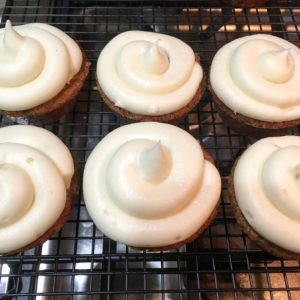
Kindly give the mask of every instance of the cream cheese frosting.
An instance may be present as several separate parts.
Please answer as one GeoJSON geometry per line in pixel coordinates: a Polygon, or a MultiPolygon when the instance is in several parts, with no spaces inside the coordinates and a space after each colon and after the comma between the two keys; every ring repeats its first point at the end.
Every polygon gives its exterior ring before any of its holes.
{"type": "Polygon", "coordinates": [[[282,136],[262,139],[250,146],[241,156],[236,166],[234,176],[234,187],[237,201],[244,216],[253,229],[263,237],[269,241],[283,248],[296,253],[300,253],[300,243],[299,239],[300,225],[300,137],[296,136],[282,136]]]}
{"type": "Polygon", "coordinates": [[[170,245],[183,241],[195,234],[211,215],[217,204],[220,196],[221,186],[220,176],[213,164],[204,159],[203,153],[198,143],[190,134],[179,128],[171,125],[152,122],[144,122],[139,124],[132,124],[121,127],[108,134],[94,149],[87,161],[84,172],[83,181],[84,198],[89,213],[95,224],[104,234],[113,239],[134,247],[158,247],[170,245]]]}
{"type": "Polygon", "coordinates": [[[21,248],[35,241],[41,236],[52,226],[62,213],[66,203],[66,191],[70,186],[72,177],[74,173],[74,165],[72,157],[67,147],[62,143],[60,139],[50,132],[45,129],[32,126],[18,125],[0,128],[0,246],[0,253],[7,253],[21,248]]]}
{"type": "Polygon", "coordinates": [[[218,98],[227,106],[236,113],[252,118],[263,121],[276,122],[295,120],[300,118],[300,49],[291,43],[275,36],[264,34],[257,34],[237,39],[227,44],[220,49],[215,56],[211,65],[210,78],[211,87],[218,98]]]}
{"type": "Polygon", "coordinates": [[[11,22],[8,20],[4,29],[0,29],[0,109],[10,111],[20,111],[29,109],[46,102],[50,100],[58,94],[80,69],[82,64],[82,54],[80,49],[76,42],[66,34],[57,28],[47,24],[35,23],[12,27],[11,22]]]}
{"type": "Polygon", "coordinates": [[[105,46],[100,55],[97,64],[97,78],[102,90],[115,105],[131,112],[146,115],[161,115],[177,111],[191,101],[196,93],[203,78],[203,71],[200,65],[195,59],[195,55],[192,49],[186,44],[180,40],[174,37],[157,33],[138,31],[129,31],[120,34],[115,37],[105,46]]]}

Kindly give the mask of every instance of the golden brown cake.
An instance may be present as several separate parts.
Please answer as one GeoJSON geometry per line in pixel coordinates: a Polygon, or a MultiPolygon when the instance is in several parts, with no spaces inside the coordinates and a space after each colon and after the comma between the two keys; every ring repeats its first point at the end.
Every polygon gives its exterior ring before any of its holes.
{"type": "Polygon", "coordinates": [[[114,240],[135,248],[154,251],[159,250],[175,249],[195,239],[204,231],[216,215],[221,189],[221,178],[210,157],[193,137],[185,131],[173,125],[155,122],[142,122],[123,126],[111,132],[95,147],[87,161],[84,172],[83,183],[84,198],[88,212],[96,225],[105,235],[114,240]]]}
{"type": "Polygon", "coordinates": [[[228,197],[233,207],[236,219],[242,229],[248,237],[264,250],[277,257],[287,259],[300,260],[299,226],[300,228],[299,205],[299,180],[297,176],[300,163],[299,157],[300,151],[300,138],[296,136],[283,136],[281,137],[273,137],[262,139],[249,147],[235,163],[230,174],[228,184],[228,197]]]}
{"type": "Polygon", "coordinates": [[[210,89],[212,93],[214,102],[224,121],[229,127],[242,134],[257,137],[271,136],[283,134],[296,125],[300,124],[300,50],[296,46],[285,40],[271,35],[261,34],[257,34],[240,38],[228,43],[219,50],[213,59],[210,72],[210,89]]]}
{"type": "Polygon", "coordinates": [[[200,59],[187,44],[174,37],[157,33],[138,31],[128,31],[118,35],[105,46],[98,59],[96,76],[98,89],[102,98],[112,111],[123,118],[132,121],[153,121],[177,123],[183,118],[198,104],[205,90],[205,77],[200,63],[200,59]]]}
{"type": "Polygon", "coordinates": [[[283,135],[289,132],[290,129],[300,124],[300,119],[293,120],[289,121],[277,122],[268,122],[255,119],[247,117],[238,113],[235,113],[222,102],[214,93],[211,88],[211,92],[213,97],[213,101],[217,109],[219,114],[223,120],[226,125],[237,132],[241,133],[242,135],[255,137],[258,138],[283,135]]]}
{"type": "Polygon", "coordinates": [[[0,128],[0,188],[1,192],[0,229],[0,254],[11,254],[26,250],[40,245],[61,229],[71,212],[75,199],[78,195],[80,183],[79,176],[76,164],[68,148],[53,134],[45,129],[28,125],[14,125],[0,128]]]}
{"type": "Polygon", "coordinates": [[[12,27],[10,21],[7,21],[5,29],[0,29],[0,114],[6,115],[14,121],[18,123],[29,124],[43,124],[53,122],[57,120],[68,112],[73,106],[76,100],[76,96],[82,87],[88,74],[90,64],[77,43],[66,34],[57,28],[47,24],[35,23],[12,27]]]}

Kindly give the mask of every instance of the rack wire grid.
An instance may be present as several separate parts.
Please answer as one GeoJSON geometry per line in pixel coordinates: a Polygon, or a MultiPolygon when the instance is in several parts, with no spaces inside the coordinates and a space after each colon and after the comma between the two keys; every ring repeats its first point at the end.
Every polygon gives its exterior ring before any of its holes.
{"type": "MultiPolygon", "coordinates": [[[[280,260],[262,251],[242,233],[235,219],[226,195],[228,174],[236,157],[252,140],[225,127],[211,101],[211,96],[208,91],[201,102],[179,125],[194,136],[215,157],[217,166],[222,176],[223,188],[222,198],[217,217],[200,238],[176,251],[154,252],[138,251],[109,239],[96,229],[87,212],[82,195],[78,200],[68,221],[60,232],[41,246],[16,255],[0,257],[0,299],[9,299],[205,299],[300,299],[300,270],[298,261],[280,260]]],[[[80,43],[92,64],[91,71],[74,109],[57,123],[45,126],[65,142],[77,159],[82,173],[86,160],[93,148],[105,135],[123,124],[104,104],[95,88],[95,72],[97,57],[107,42],[120,32],[133,29],[160,32],[176,36],[190,45],[201,57],[206,73],[217,49],[237,37],[262,32],[280,36],[300,46],[300,1],[270,1],[267,7],[247,9],[231,8],[218,1],[72,1],[2,0],[0,7],[1,28],[8,17],[15,25],[33,22],[45,22],[59,27],[80,43]]],[[[11,125],[10,121],[3,116],[1,126],[11,125]]]]}

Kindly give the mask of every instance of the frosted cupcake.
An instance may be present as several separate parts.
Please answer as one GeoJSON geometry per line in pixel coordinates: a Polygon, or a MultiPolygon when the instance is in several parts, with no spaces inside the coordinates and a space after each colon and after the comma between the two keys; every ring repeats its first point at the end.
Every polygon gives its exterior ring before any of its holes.
{"type": "Polygon", "coordinates": [[[218,109],[221,116],[229,127],[245,135],[258,136],[263,136],[278,135],[286,132],[287,129],[291,128],[300,123],[300,50],[296,46],[285,40],[271,35],[261,34],[238,38],[219,49],[212,62],[210,73],[210,85],[213,95],[213,99],[218,109]]]}
{"type": "Polygon", "coordinates": [[[205,81],[200,59],[187,44],[177,38],[163,34],[139,31],[128,31],[118,35],[105,46],[99,57],[97,65],[97,78],[99,91],[103,99],[113,112],[132,121],[155,121],[176,123],[197,105],[205,90],[205,81]]]}
{"type": "Polygon", "coordinates": [[[0,114],[8,116],[16,122],[21,123],[36,123],[41,124],[56,121],[70,110],[75,102],[77,94],[83,85],[89,70],[89,63],[86,57],[76,42],[66,34],[57,28],[47,24],[35,23],[13,27],[8,19],[5,28],[0,29],[0,114]]]}
{"type": "Polygon", "coordinates": [[[79,177],[75,162],[70,152],[60,139],[46,129],[27,125],[14,125],[0,128],[0,189],[1,193],[0,210],[0,254],[17,253],[40,245],[61,229],[71,212],[72,207],[79,190],[79,177]]]}
{"type": "Polygon", "coordinates": [[[241,226],[244,232],[264,250],[278,257],[296,260],[300,260],[300,242],[299,238],[300,226],[300,182],[299,178],[300,170],[300,137],[296,136],[284,136],[280,137],[273,137],[262,139],[250,146],[235,163],[230,176],[228,188],[229,199],[232,203],[237,221],[241,226]]]}
{"type": "Polygon", "coordinates": [[[193,240],[205,230],[216,215],[221,189],[221,181],[220,176],[209,154],[201,148],[198,142],[189,134],[176,126],[153,122],[144,122],[124,126],[117,129],[108,134],[95,148],[88,159],[84,170],[83,185],[84,197],[87,209],[96,226],[107,236],[116,241],[122,242],[133,247],[150,250],[163,250],[177,248],[193,240]]]}

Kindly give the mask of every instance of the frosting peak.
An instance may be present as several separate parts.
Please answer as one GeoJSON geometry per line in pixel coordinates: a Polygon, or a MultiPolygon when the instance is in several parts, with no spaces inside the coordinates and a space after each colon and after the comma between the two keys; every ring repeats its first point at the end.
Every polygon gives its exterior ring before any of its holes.
{"type": "MultiPolygon", "coordinates": [[[[168,194],[168,190],[173,183],[168,176],[171,170],[171,160],[170,155],[161,144],[149,139],[137,138],[125,142],[116,149],[109,162],[107,176],[108,189],[114,202],[130,214],[135,215],[149,216],[166,214],[170,212],[172,208],[168,204],[165,199],[168,194]],[[158,203],[154,204],[153,199],[156,199],[158,203]]],[[[187,200],[182,195],[173,198],[179,203],[182,203],[187,200]]]]}
{"type": "Polygon", "coordinates": [[[258,56],[257,62],[257,66],[263,78],[271,82],[278,83],[283,83],[289,80],[293,76],[294,72],[294,61],[289,49],[281,49],[279,50],[266,52],[258,56]]]}
{"type": "Polygon", "coordinates": [[[8,52],[7,53],[9,54],[9,52],[14,53],[16,53],[19,49],[24,39],[20,34],[16,32],[13,28],[10,20],[7,20],[5,26],[5,32],[3,40],[3,50],[8,52]]]}
{"type": "Polygon", "coordinates": [[[158,75],[163,73],[168,69],[169,65],[169,59],[167,53],[159,46],[159,42],[160,40],[158,39],[153,43],[149,45],[141,56],[140,61],[143,68],[149,73],[158,75]]]}
{"type": "Polygon", "coordinates": [[[160,182],[164,180],[168,175],[171,169],[171,163],[170,156],[161,144],[160,140],[158,143],[157,143],[149,149],[143,151],[140,156],[139,163],[140,172],[143,178],[149,181],[154,182],[160,182]]]}
{"type": "Polygon", "coordinates": [[[33,80],[41,73],[45,60],[45,54],[43,49],[39,42],[29,37],[23,37],[12,27],[11,22],[7,19],[3,40],[2,51],[0,54],[0,86],[7,87],[17,87],[33,80]]]}

